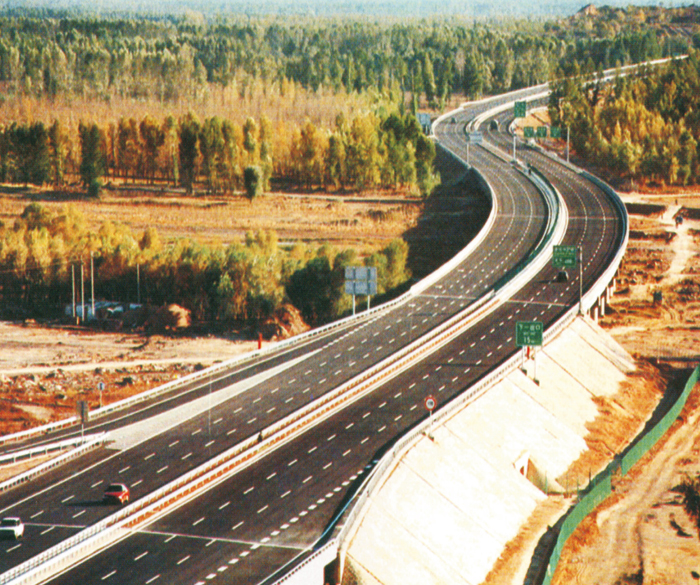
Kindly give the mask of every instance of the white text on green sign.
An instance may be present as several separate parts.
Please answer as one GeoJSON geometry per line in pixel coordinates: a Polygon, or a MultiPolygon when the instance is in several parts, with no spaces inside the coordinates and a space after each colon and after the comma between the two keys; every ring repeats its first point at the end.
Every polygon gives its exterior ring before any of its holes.
{"type": "Polygon", "coordinates": [[[576,246],[555,245],[553,248],[553,266],[556,268],[572,268],[577,266],[577,252],[578,250],[576,246]]]}
{"type": "Polygon", "coordinates": [[[529,346],[542,346],[543,342],[543,323],[538,321],[526,322],[520,321],[516,323],[516,344],[518,347],[529,346]]]}

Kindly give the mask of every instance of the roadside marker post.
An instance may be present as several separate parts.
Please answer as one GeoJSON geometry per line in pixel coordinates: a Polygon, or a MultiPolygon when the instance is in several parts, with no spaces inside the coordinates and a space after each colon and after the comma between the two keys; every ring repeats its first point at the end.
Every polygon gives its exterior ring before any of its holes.
{"type": "Polygon", "coordinates": [[[431,440],[435,440],[432,434],[433,418],[433,411],[436,407],[437,403],[436,399],[432,395],[428,395],[424,400],[424,404],[426,408],[429,412],[430,418],[430,422],[428,436],[431,440]]]}
{"type": "MultiPolygon", "coordinates": [[[[527,115],[527,101],[514,101],[514,118],[525,118],[527,115]]],[[[516,135],[514,131],[513,136],[513,161],[517,161],[516,152],[516,135]]]]}
{"type": "Polygon", "coordinates": [[[470,143],[479,144],[483,144],[483,134],[480,132],[469,132],[466,134],[467,150],[467,165],[470,166],[470,143]]]}

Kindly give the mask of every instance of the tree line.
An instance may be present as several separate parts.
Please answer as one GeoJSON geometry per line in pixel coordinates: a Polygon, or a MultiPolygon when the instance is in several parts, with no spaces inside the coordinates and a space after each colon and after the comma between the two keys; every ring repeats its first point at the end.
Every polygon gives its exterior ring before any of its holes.
{"type": "Polygon", "coordinates": [[[85,217],[72,206],[55,213],[38,203],[31,203],[10,227],[0,224],[0,303],[6,316],[55,317],[72,299],[72,267],[89,269],[92,258],[95,271],[95,298],[125,302],[137,302],[137,270],[140,283],[140,297],[143,303],[156,306],[173,303],[186,307],[197,321],[247,324],[253,327],[273,314],[280,305],[289,301],[299,309],[308,324],[317,325],[336,319],[348,311],[352,301],[344,292],[344,270],[346,266],[366,265],[377,267],[378,295],[395,291],[411,277],[406,265],[409,246],[402,240],[391,241],[384,249],[361,260],[353,249],[339,251],[326,244],[317,248],[298,243],[290,250],[281,249],[273,232],[248,233],[244,242],[223,246],[207,246],[188,239],[179,239],[167,246],[162,243],[156,229],[149,228],[139,235],[124,225],[106,222],[96,231],[88,229],[85,217]]]}
{"type": "Polygon", "coordinates": [[[618,179],[644,183],[648,182],[665,185],[680,185],[697,184],[700,180],[700,161],[698,157],[698,142],[700,138],[700,62],[697,51],[691,50],[688,59],[675,59],[665,66],[641,71],[635,76],[618,76],[613,84],[603,84],[594,79],[567,79],[556,85],[550,99],[549,111],[554,122],[569,126],[572,145],[576,153],[618,179]]]}
{"type": "Polygon", "coordinates": [[[544,82],[556,76],[617,66],[688,50],[689,38],[644,23],[650,16],[642,9],[631,7],[624,10],[601,9],[599,17],[551,21],[512,21],[498,25],[463,20],[458,18],[395,21],[376,19],[219,17],[210,21],[190,19],[186,16],[166,18],[101,18],[50,13],[40,18],[16,9],[0,17],[0,82],[7,93],[49,96],[68,95],[104,99],[117,96],[139,99],[155,98],[161,101],[187,101],[199,99],[209,84],[234,88],[244,96],[258,79],[281,87],[288,80],[315,91],[324,88],[337,92],[401,91],[440,109],[453,93],[476,97],[544,82]]]}
{"type": "Polygon", "coordinates": [[[265,115],[258,122],[249,116],[242,126],[217,116],[200,121],[191,113],[176,120],[172,115],[158,121],[148,114],[140,120],[124,117],[104,127],[96,123],[82,122],[74,129],[56,120],[48,127],[41,121],[0,127],[0,182],[61,186],[72,178],[79,178],[91,194],[96,195],[104,179],[118,179],[122,181],[158,182],[181,186],[191,194],[197,185],[210,193],[231,193],[244,190],[250,198],[269,188],[271,180],[304,189],[323,188],[359,191],[374,188],[406,188],[427,195],[439,180],[433,168],[436,147],[423,133],[414,115],[382,111],[357,113],[349,119],[339,114],[334,128],[320,128],[308,119],[300,128],[280,122],[275,129],[265,115]]]}

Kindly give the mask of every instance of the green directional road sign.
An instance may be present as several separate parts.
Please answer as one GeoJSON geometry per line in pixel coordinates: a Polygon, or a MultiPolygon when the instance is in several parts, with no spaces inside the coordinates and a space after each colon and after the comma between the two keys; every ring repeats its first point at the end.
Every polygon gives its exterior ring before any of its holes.
{"type": "Polygon", "coordinates": [[[526,117],[527,113],[527,101],[516,101],[514,104],[514,116],[517,118],[522,118],[526,117]]]}
{"type": "Polygon", "coordinates": [[[543,342],[543,323],[538,321],[526,322],[520,321],[516,323],[516,344],[518,347],[529,346],[542,346],[543,342]]]}
{"type": "Polygon", "coordinates": [[[553,266],[556,268],[574,268],[577,264],[577,246],[555,245],[553,248],[553,266]]]}
{"type": "Polygon", "coordinates": [[[545,126],[540,126],[536,128],[536,137],[539,138],[546,138],[547,136],[547,127],[545,126]]]}
{"type": "Polygon", "coordinates": [[[529,126],[525,126],[523,129],[524,137],[527,138],[534,138],[535,136],[535,131],[534,127],[529,126]]]}
{"type": "Polygon", "coordinates": [[[550,134],[551,138],[556,139],[560,139],[562,135],[561,127],[557,126],[552,126],[550,129],[550,134]]]}

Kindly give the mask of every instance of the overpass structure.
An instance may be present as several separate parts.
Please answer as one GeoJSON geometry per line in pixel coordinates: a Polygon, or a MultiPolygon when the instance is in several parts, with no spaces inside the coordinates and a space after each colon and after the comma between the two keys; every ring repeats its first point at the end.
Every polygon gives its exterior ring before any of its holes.
{"type": "MultiPolygon", "coordinates": [[[[2,546],[0,583],[215,583],[321,583],[338,581],[344,544],[365,499],[398,454],[431,424],[473,400],[514,369],[522,359],[514,340],[516,321],[543,321],[546,342],[571,324],[580,311],[602,310],[627,242],[627,216],[617,196],[603,183],[532,151],[522,155],[529,166],[514,163],[499,148],[500,134],[493,134],[485,145],[470,149],[470,165],[480,173],[479,187],[493,203],[488,221],[474,241],[453,260],[391,304],[272,349],[201,372],[126,404],[99,412],[89,431],[110,433],[108,444],[40,475],[5,485],[0,497],[2,515],[20,515],[26,522],[25,541],[2,546]],[[581,247],[584,259],[580,299],[577,279],[558,284],[550,260],[555,243],[581,247]],[[117,511],[100,503],[105,485],[117,481],[131,485],[133,503],[117,511]],[[440,406],[432,422],[422,404],[430,394],[440,406]]],[[[506,118],[509,103],[547,91],[538,87],[466,106],[439,119],[433,129],[440,144],[466,165],[464,130],[478,124],[497,107],[506,118]]],[[[76,435],[73,425],[8,443],[7,452],[76,435]]]]}

